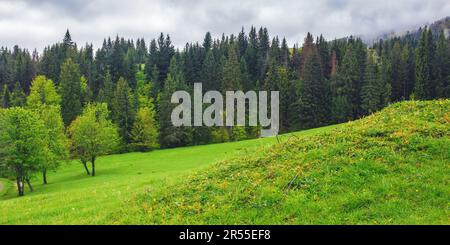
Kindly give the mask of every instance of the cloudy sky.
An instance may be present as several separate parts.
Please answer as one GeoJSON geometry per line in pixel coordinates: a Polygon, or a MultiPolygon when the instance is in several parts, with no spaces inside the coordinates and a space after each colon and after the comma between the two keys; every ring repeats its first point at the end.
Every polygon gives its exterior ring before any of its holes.
{"type": "Polygon", "coordinates": [[[285,36],[290,44],[301,42],[308,30],[314,34],[322,34],[329,39],[346,36],[351,34],[368,36],[379,33],[407,30],[437,20],[450,14],[450,1],[446,0],[316,0],[309,1],[303,0],[198,0],[125,0],[0,0],[0,46],[11,46],[15,44],[31,49],[36,48],[40,51],[44,46],[61,40],[66,29],[70,30],[73,40],[80,44],[91,41],[97,48],[104,37],[117,35],[132,38],[144,37],[147,41],[155,37],[161,32],[169,33],[175,45],[181,48],[186,42],[201,41],[206,31],[210,31],[216,38],[222,34],[238,33],[242,26],[248,30],[251,25],[267,27],[271,35],[285,36]]]}

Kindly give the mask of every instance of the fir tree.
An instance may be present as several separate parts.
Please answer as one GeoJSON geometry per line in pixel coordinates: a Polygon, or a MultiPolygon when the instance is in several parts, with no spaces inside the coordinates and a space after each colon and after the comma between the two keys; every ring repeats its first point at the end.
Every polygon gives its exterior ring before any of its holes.
{"type": "Polygon", "coordinates": [[[21,107],[25,105],[26,100],[26,96],[19,82],[16,82],[13,90],[10,95],[10,106],[13,107],[21,107]]]}
{"type": "Polygon", "coordinates": [[[300,124],[302,128],[309,128],[322,126],[328,123],[329,111],[329,94],[328,87],[323,76],[323,72],[321,68],[319,55],[317,50],[314,46],[305,59],[302,84],[299,95],[298,106],[299,113],[298,115],[300,124]]]}
{"type": "Polygon", "coordinates": [[[160,129],[160,146],[166,148],[171,147],[184,146],[190,144],[192,141],[192,129],[188,127],[184,126],[176,127],[172,125],[171,118],[171,114],[173,109],[176,105],[171,103],[171,98],[173,93],[178,90],[182,90],[187,91],[187,87],[184,82],[184,76],[182,70],[181,64],[179,64],[179,57],[175,56],[172,59],[166,81],[162,92],[159,101],[159,109],[158,114],[160,129]]]}
{"type": "Polygon", "coordinates": [[[241,82],[240,65],[237,57],[236,50],[235,46],[231,46],[228,50],[228,57],[224,65],[223,70],[222,86],[222,90],[225,94],[225,91],[230,91],[241,90],[241,82]]]}
{"type": "Polygon", "coordinates": [[[11,103],[10,98],[10,92],[6,84],[5,86],[4,84],[3,91],[1,105],[2,108],[9,108],[11,103]]]}
{"type": "Polygon", "coordinates": [[[416,75],[414,91],[414,98],[419,99],[429,99],[433,98],[434,93],[433,82],[433,78],[431,73],[432,69],[432,59],[433,53],[432,35],[431,30],[429,30],[425,27],[421,35],[418,45],[416,49],[416,58],[415,62],[416,66],[416,75]]]}
{"type": "Polygon", "coordinates": [[[434,72],[436,79],[436,93],[437,97],[442,98],[450,98],[450,51],[448,46],[448,42],[446,39],[443,31],[441,31],[437,42],[435,60],[435,67],[434,72]]]}
{"type": "Polygon", "coordinates": [[[114,97],[112,103],[112,116],[113,120],[117,125],[119,129],[119,133],[125,145],[131,142],[131,131],[134,121],[135,112],[134,109],[134,103],[131,89],[125,79],[121,77],[117,82],[116,89],[114,93],[114,97]]]}
{"type": "Polygon", "coordinates": [[[357,101],[356,94],[355,83],[359,82],[359,67],[358,67],[356,54],[351,44],[349,44],[345,53],[342,64],[338,68],[337,76],[332,78],[332,88],[334,95],[333,94],[332,110],[332,114],[335,122],[342,122],[353,119],[356,111],[356,107],[360,106],[353,103],[357,101]]]}
{"type": "Polygon", "coordinates": [[[365,114],[370,114],[380,109],[382,105],[381,98],[381,91],[380,84],[382,84],[380,75],[377,64],[375,62],[375,57],[371,56],[367,60],[365,72],[364,81],[361,92],[362,104],[361,106],[365,114]]]}
{"type": "Polygon", "coordinates": [[[69,58],[62,65],[61,69],[60,82],[61,104],[61,109],[63,120],[65,125],[69,125],[81,112],[82,108],[81,99],[81,77],[78,65],[69,58]]]}

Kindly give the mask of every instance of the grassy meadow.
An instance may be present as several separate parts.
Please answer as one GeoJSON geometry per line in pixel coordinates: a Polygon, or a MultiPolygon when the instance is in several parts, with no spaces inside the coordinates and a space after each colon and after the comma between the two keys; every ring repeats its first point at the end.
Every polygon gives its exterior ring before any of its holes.
{"type": "Polygon", "coordinates": [[[49,184],[43,186],[39,177],[33,180],[35,190],[19,198],[12,182],[2,179],[3,190],[0,190],[0,224],[7,224],[450,224],[450,100],[420,102],[414,101],[393,104],[380,112],[353,122],[269,138],[228,143],[160,150],[144,153],[131,153],[101,157],[98,161],[98,176],[93,177],[87,176],[80,162],[72,161],[48,176],[49,184]]]}
{"type": "MultiPolygon", "coordinates": [[[[0,180],[4,186],[0,196],[0,224],[106,224],[111,222],[111,214],[117,211],[125,202],[141,192],[156,191],[170,184],[175,184],[183,180],[185,176],[201,170],[217,161],[234,155],[247,154],[259,147],[269,146],[278,141],[276,137],[227,143],[158,150],[146,153],[131,153],[101,157],[96,162],[97,172],[95,177],[87,176],[80,161],[72,161],[58,169],[56,173],[49,173],[47,186],[42,184],[41,178],[34,178],[32,183],[35,190],[31,193],[27,188],[25,196],[17,198],[17,191],[12,182],[4,179],[0,180]]],[[[313,134],[324,131],[334,126],[300,132],[295,135],[304,135],[313,134]]],[[[286,140],[290,134],[279,136],[279,140],[286,140]]]]}

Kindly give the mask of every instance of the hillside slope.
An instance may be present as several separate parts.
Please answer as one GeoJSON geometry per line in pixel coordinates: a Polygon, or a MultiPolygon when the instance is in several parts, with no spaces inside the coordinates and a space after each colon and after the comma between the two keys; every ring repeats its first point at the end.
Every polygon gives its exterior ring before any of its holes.
{"type": "Polygon", "coordinates": [[[414,101],[398,103],[368,117],[319,134],[293,137],[272,147],[217,163],[207,170],[200,171],[181,183],[157,190],[148,190],[125,204],[121,211],[110,217],[115,223],[186,224],[374,224],[450,224],[450,184],[450,100],[420,102],[414,101]]]}
{"type": "MultiPolygon", "coordinates": [[[[233,142],[158,150],[145,153],[128,153],[101,157],[96,161],[97,173],[95,177],[87,176],[79,160],[75,160],[62,166],[55,172],[50,172],[48,176],[49,184],[43,185],[40,177],[33,179],[34,193],[27,190],[24,197],[18,197],[13,182],[0,179],[5,188],[0,193],[0,224],[108,224],[112,222],[110,218],[112,213],[119,211],[122,203],[145,190],[156,190],[184,179],[184,175],[191,174],[231,155],[246,154],[259,147],[267,147],[277,142],[277,138],[263,138],[233,142]]],[[[330,126],[298,132],[294,135],[310,135],[326,131],[339,125],[330,126]]],[[[285,140],[289,135],[281,135],[278,140],[285,140]]]]}

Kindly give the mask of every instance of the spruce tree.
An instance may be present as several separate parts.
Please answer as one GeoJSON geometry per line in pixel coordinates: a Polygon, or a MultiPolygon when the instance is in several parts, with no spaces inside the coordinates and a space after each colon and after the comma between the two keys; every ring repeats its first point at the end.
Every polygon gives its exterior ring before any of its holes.
{"type": "Polygon", "coordinates": [[[403,94],[404,89],[403,87],[406,74],[406,67],[403,63],[402,58],[402,50],[399,41],[396,41],[390,53],[390,58],[389,56],[390,64],[390,78],[392,90],[392,101],[398,101],[404,99],[403,94]]]}
{"type": "Polygon", "coordinates": [[[67,127],[81,112],[82,108],[81,99],[81,77],[78,65],[69,58],[62,65],[61,69],[60,82],[61,104],[61,111],[64,123],[67,127]]]}
{"type": "Polygon", "coordinates": [[[403,99],[409,99],[414,87],[414,81],[415,77],[414,70],[414,58],[413,51],[409,44],[405,44],[403,48],[401,56],[401,68],[400,78],[402,85],[402,90],[401,95],[403,99]]]}
{"type": "Polygon", "coordinates": [[[369,57],[366,63],[365,74],[364,79],[364,83],[361,90],[361,94],[362,104],[361,106],[365,114],[370,114],[380,109],[381,107],[381,89],[379,85],[382,83],[378,67],[375,61],[373,56],[369,56],[369,57]]]}
{"type": "Polygon", "coordinates": [[[179,62],[179,58],[177,55],[172,58],[167,77],[159,101],[159,109],[158,114],[160,129],[160,146],[166,148],[189,145],[192,141],[192,128],[184,126],[174,127],[171,121],[171,114],[176,105],[170,102],[172,95],[175,91],[182,90],[187,91],[188,89],[184,82],[184,76],[182,70],[182,66],[179,62]]]}
{"type": "Polygon", "coordinates": [[[233,44],[228,50],[228,57],[225,63],[223,68],[222,89],[223,93],[225,93],[225,91],[230,91],[241,90],[241,78],[240,65],[237,57],[236,48],[233,44]]]}
{"type": "Polygon", "coordinates": [[[10,97],[10,92],[6,84],[5,86],[4,84],[3,91],[1,105],[2,108],[9,108],[11,103],[10,100],[11,100],[10,97]]]}
{"type": "Polygon", "coordinates": [[[113,102],[114,92],[114,84],[113,84],[111,75],[109,71],[108,69],[103,79],[103,86],[100,90],[97,100],[100,102],[106,103],[108,108],[108,110],[112,110],[113,106],[113,102]]]}
{"type": "Polygon", "coordinates": [[[121,77],[118,81],[115,89],[114,96],[112,103],[112,116],[113,120],[117,125],[119,129],[119,134],[122,139],[124,144],[129,144],[131,141],[131,131],[134,121],[135,112],[134,109],[134,103],[131,89],[125,79],[121,77]]]}
{"type": "Polygon", "coordinates": [[[26,101],[26,96],[19,82],[16,82],[12,92],[11,91],[10,98],[10,106],[13,107],[21,107],[25,105],[26,101]]]}
{"type": "Polygon", "coordinates": [[[418,45],[416,49],[416,56],[415,60],[416,68],[416,75],[414,91],[414,99],[429,99],[433,98],[434,92],[433,81],[433,77],[431,73],[432,69],[433,45],[433,41],[431,31],[425,27],[420,37],[418,45]]]}
{"type": "Polygon", "coordinates": [[[359,81],[359,67],[357,63],[357,59],[355,51],[352,45],[348,44],[342,63],[338,68],[337,76],[333,77],[332,88],[333,93],[332,112],[333,117],[335,122],[343,122],[355,118],[356,109],[359,105],[354,103],[358,100],[359,94],[355,94],[358,92],[355,88],[355,84],[359,81]]]}
{"type": "Polygon", "coordinates": [[[310,128],[322,126],[328,123],[329,111],[330,106],[329,103],[329,93],[327,85],[324,78],[320,63],[320,58],[316,47],[314,47],[308,52],[308,56],[305,59],[303,74],[302,85],[300,91],[298,103],[299,118],[299,122],[302,128],[310,128]]]}
{"type": "Polygon", "coordinates": [[[435,65],[434,73],[436,78],[436,96],[440,98],[450,98],[450,51],[448,46],[448,42],[446,39],[443,31],[441,31],[438,39],[436,48],[435,65]]]}

